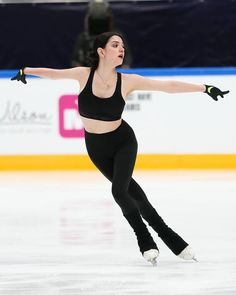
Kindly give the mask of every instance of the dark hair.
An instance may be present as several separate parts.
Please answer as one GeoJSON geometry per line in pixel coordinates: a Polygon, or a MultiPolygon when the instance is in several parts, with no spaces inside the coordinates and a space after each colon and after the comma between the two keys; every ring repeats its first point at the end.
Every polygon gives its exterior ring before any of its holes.
{"type": "Polygon", "coordinates": [[[90,65],[93,69],[97,69],[99,62],[99,56],[97,52],[97,49],[101,47],[101,48],[105,48],[106,45],[109,39],[113,36],[119,36],[123,41],[123,37],[120,33],[116,32],[106,32],[99,35],[95,38],[93,46],[93,50],[90,56],[90,65]]]}

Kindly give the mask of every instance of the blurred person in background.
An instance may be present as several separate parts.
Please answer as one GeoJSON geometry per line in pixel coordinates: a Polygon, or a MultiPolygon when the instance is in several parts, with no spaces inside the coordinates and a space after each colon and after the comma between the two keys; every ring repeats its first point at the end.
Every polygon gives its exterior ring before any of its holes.
{"type": "MultiPolygon", "coordinates": [[[[96,36],[104,32],[113,31],[115,30],[114,19],[112,12],[109,6],[108,2],[102,1],[97,0],[90,2],[88,7],[84,22],[84,30],[77,38],[74,48],[72,56],[71,67],[82,66],[89,66],[90,62],[90,56],[93,49],[93,44],[96,36]]],[[[132,58],[129,47],[124,37],[124,40],[126,53],[124,61],[122,68],[130,68],[132,63],[132,58]]],[[[124,35],[122,32],[122,37],[124,35]]]]}

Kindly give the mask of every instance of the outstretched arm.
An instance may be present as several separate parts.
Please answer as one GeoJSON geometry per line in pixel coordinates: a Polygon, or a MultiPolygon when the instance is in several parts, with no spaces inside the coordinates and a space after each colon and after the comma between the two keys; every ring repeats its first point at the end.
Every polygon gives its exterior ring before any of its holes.
{"type": "Polygon", "coordinates": [[[219,95],[223,98],[225,94],[229,93],[229,91],[222,91],[218,88],[214,86],[193,84],[173,80],[167,81],[163,81],[146,78],[138,75],[130,75],[129,82],[130,87],[131,91],[138,90],[160,91],[168,93],[176,93],[199,92],[203,92],[207,94],[217,101],[219,95]]]}
{"type": "Polygon", "coordinates": [[[79,69],[78,67],[68,69],[58,70],[60,69],[42,68],[33,68],[28,67],[24,68],[24,74],[27,75],[31,75],[38,76],[43,78],[54,79],[78,79],[79,69]]]}
{"type": "Polygon", "coordinates": [[[174,93],[195,92],[205,92],[206,88],[206,86],[204,85],[200,85],[187,83],[173,80],[168,81],[164,81],[156,80],[144,77],[137,75],[131,75],[130,79],[133,90],[143,90],[156,91],[160,91],[168,93],[174,93]]]}
{"type": "Polygon", "coordinates": [[[11,79],[12,80],[22,81],[25,85],[27,83],[25,77],[26,75],[30,75],[37,76],[42,78],[55,79],[70,79],[79,80],[80,78],[83,73],[84,69],[83,67],[78,67],[67,69],[60,70],[56,69],[46,68],[36,68],[26,67],[24,68],[19,70],[16,76],[11,79]]]}

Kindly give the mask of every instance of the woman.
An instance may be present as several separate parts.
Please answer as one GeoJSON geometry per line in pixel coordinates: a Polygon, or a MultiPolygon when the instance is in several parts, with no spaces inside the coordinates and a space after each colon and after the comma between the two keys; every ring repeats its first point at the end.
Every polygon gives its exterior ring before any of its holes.
{"type": "Polygon", "coordinates": [[[193,251],[188,244],[164,222],[150,203],[142,189],[132,177],[137,151],[137,141],[133,130],[121,117],[125,104],[125,100],[132,91],[139,90],[161,91],[170,93],[189,92],[205,92],[217,101],[218,94],[222,97],[229,92],[224,92],[213,86],[198,85],[174,81],[157,81],[137,75],[116,73],[116,67],[122,65],[125,54],[125,50],[122,36],[114,32],[107,32],[98,36],[95,41],[91,67],[78,67],[62,70],[57,70],[45,68],[25,68],[20,70],[12,80],[20,80],[26,84],[25,75],[29,74],[45,78],[60,79],[70,78],[76,80],[80,83],[79,110],[85,130],[85,141],[88,154],[95,165],[112,183],[112,193],[124,216],[135,232],[139,248],[144,258],[154,264],[159,254],[158,248],[150,234],[142,218],[144,218],[174,254],[186,260],[195,259],[193,251]]]}

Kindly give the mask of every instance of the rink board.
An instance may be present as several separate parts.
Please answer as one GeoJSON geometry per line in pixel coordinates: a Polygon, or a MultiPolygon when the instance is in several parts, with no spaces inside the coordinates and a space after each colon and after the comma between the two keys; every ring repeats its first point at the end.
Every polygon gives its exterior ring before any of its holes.
{"type": "MultiPolygon", "coordinates": [[[[236,136],[232,126],[236,126],[236,118],[235,114],[236,104],[233,94],[236,87],[236,68],[209,68],[207,69],[136,69],[128,70],[129,73],[135,73],[155,79],[164,80],[176,80],[200,84],[216,85],[224,90],[230,89],[230,94],[216,102],[206,95],[201,93],[179,94],[170,94],[158,92],[138,91],[131,94],[126,102],[123,118],[134,129],[138,142],[138,155],[136,169],[143,169],[232,169],[236,169],[236,136]]],[[[78,113],[78,101],[79,85],[76,81],[68,80],[55,81],[29,77],[27,85],[10,81],[10,77],[16,73],[12,71],[1,71],[0,76],[1,95],[0,104],[0,170],[29,169],[90,169],[94,168],[87,155],[84,139],[84,132],[83,125],[78,113]]]]}
{"type": "MultiPolygon", "coordinates": [[[[236,169],[236,155],[163,155],[144,155],[138,154],[135,169],[143,169],[147,170],[160,169],[236,169]]],[[[90,160],[88,156],[84,155],[56,155],[58,156],[50,155],[38,155],[34,156],[0,156],[0,170],[92,170],[96,169],[92,162],[90,160]]]]}

